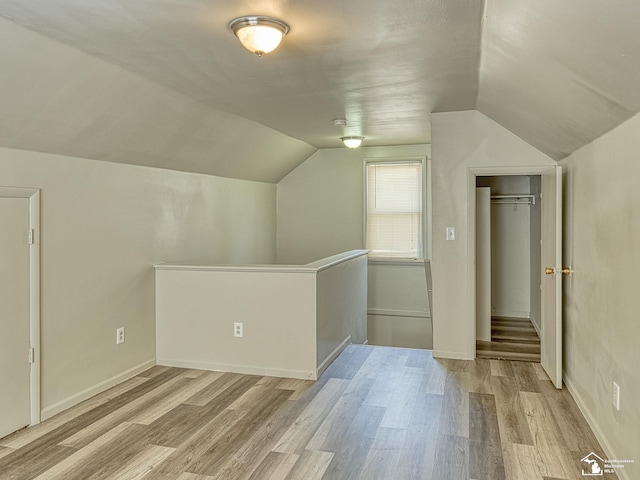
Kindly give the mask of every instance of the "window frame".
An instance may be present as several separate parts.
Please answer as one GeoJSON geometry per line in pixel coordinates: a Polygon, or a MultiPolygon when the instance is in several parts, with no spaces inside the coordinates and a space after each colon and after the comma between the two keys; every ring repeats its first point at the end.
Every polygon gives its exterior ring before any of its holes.
{"type": "Polygon", "coordinates": [[[408,164],[421,163],[422,212],[421,213],[420,239],[418,243],[418,252],[417,257],[405,257],[374,255],[369,256],[369,263],[393,263],[402,264],[423,262],[427,258],[429,258],[428,242],[429,224],[430,217],[428,209],[430,202],[430,192],[428,188],[428,183],[430,164],[427,156],[409,156],[405,157],[385,157],[363,158],[363,226],[362,240],[363,248],[366,248],[368,213],[368,200],[369,188],[367,174],[368,176],[368,166],[372,164],[408,164]]]}

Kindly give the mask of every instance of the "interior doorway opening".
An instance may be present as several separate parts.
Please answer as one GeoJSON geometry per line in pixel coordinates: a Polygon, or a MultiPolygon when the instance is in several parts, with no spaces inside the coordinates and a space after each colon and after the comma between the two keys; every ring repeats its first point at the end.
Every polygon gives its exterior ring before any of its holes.
{"type": "Polygon", "coordinates": [[[476,177],[476,354],[478,358],[491,358],[540,362],[541,344],[540,340],[541,324],[541,267],[541,175],[489,175],[476,177]]]}

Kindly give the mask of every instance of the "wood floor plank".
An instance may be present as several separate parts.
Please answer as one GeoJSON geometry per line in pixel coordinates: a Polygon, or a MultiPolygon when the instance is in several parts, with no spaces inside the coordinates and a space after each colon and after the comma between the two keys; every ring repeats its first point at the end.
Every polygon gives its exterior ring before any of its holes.
{"type": "Polygon", "coordinates": [[[378,430],[375,438],[370,448],[363,466],[357,478],[361,480],[382,479],[391,479],[395,477],[402,453],[403,448],[407,433],[407,430],[403,428],[386,428],[381,426],[378,430]]]}
{"type": "Polygon", "coordinates": [[[400,371],[401,375],[386,406],[385,414],[381,426],[382,428],[407,429],[410,424],[412,413],[418,398],[423,379],[422,369],[407,367],[401,367],[400,371]]]}
{"type": "MultiPolygon", "coordinates": [[[[172,453],[176,449],[154,445],[147,445],[140,454],[134,457],[127,463],[111,474],[110,477],[118,480],[137,480],[143,478],[172,453]]],[[[198,378],[196,377],[188,377],[191,378],[198,378]]]]}
{"type": "Polygon", "coordinates": [[[490,362],[491,372],[493,376],[499,376],[514,377],[512,366],[511,368],[512,362],[507,361],[491,359],[490,362]]]}
{"type": "Polygon", "coordinates": [[[477,359],[468,366],[469,382],[469,392],[472,392],[486,394],[493,394],[493,386],[491,380],[492,377],[490,360],[485,359],[477,359]]]}
{"type": "Polygon", "coordinates": [[[139,411],[136,415],[131,418],[129,422],[148,425],[172,410],[209,385],[218,378],[217,372],[207,372],[195,377],[189,375],[190,372],[182,377],[192,380],[191,381],[175,391],[164,395],[150,407],[139,411]]]}
{"type": "Polygon", "coordinates": [[[269,453],[249,478],[249,480],[261,480],[265,479],[284,480],[300,457],[300,455],[294,454],[275,452],[269,452],[269,453]]]}
{"type": "Polygon", "coordinates": [[[469,403],[470,407],[469,456],[469,475],[473,478],[480,480],[505,480],[505,472],[502,454],[502,449],[494,395],[471,393],[469,403]]]}
{"type": "Polygon", "coordinates": [[[469,374],[458,371],[449,371],[447,376],[441,413],[440,428],[440,436],[469,437],[469,374]]]}
{"type": "Polygon", "coordinates": [[[420,396],[415,405],[410,423],[405,438],[397,469],[397,479],[432,479],[433,468],[437,444],[443,395],[424,394],[420,396]]]}
{"type": "Polygon", "coordinates": [[[421,394],[426,394],[443,395],[446,381],[447,373],[446,367],[437,361],[436,359],[430,358],[426,366],[423,376],[423,383],[421,387],[421,394]]]}
{"type": "Polygon", "coordinates": [[[433,472],[432,479],[469,479],[469,438],[452,435],[439,435],[438,444],[434,461],[433,472]]]}
{"type": "Polygon", "coordinates": [[[253,380],[252,385],[259,381],[260,377],[256,376],[244,376],[232,373],[224,373],[209,385],[198,392],[194,393],[191,398],[187,399],[185,403],[194,405],[203,406],[212,401],[219,395],[223,394],[227,388],[231,387],[235,383],[243,379],[246,381],[248,377],[253,380]]]}
{"type": "Polygon", "coordinates": [[[351,381],[340,398],[336,401],[327,415],[309,437],[303,437],[309,439],[305,445],[305,449],[333,452],[340,448],[358,412],[362,407],[367,396],[375,380],[369,376],[365,375],[359,375],[351,381]]]}
{"type": "MultiPolygon", "coordinates": [[[[286,480],[321,480],[333,458],[334,454],[329,452],[304,450],[302,454],[285,479],[286,480]]],[[[257,478],[256,478],[256,480],[262,480],[257,478]]]]}
{"type": "Polygon", "coordinates": [[[521,400],[516,380],[512,377],[506,377],[494,376],[491,380],[493,387],[497,409],[496,409],[501,438],[502,442],[533,445],[533,439],[521,400]]]}
{"type": "Polygon", "coordinates": [[[306,448],[307,444],[342,395],[349,383],[349,380],[338,378],[330,378],[314,399],[305,409],[300,416],[290,427],[285,433],[273,450],[282,453],[300,453],[306,448]]]}
{"type": "Polygon", "coordinates": [[[342,447],[333,452],[334,456],[325,473],[322,479],[356,478],[365,462],[368,453],[376,437],[378,429],[384,415],[385,411],[384,407],[376,407],[363,404],[345,435],[342,447]]]}

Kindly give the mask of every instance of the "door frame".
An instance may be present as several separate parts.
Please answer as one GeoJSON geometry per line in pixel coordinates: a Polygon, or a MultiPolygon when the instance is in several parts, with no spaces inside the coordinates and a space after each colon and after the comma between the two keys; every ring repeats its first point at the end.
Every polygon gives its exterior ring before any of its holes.
{"type": "Polygon", "coordinates": [[[467,264],[467,309],[468,313],[467,326],[467,349],[470,359],[476,359],[476,198],[476,177],[493,176],[540,175],[557,166],[553,165],[545,165],[543,166],[506,166],[484,167],[468,167],[467,172],[468,185],[467,190],[467,226],[468,232],[467,253],[469,260],[467,264]]]}
{"type": "Polygon", "coordinates": [[[8,187],[0,186],[0,198],[25,198],[29,200],[29,228],[33,230],[33,242],[30,246],[29,253],[29,285],[29,295],[30,303],[29,312],[30,334],[30,346],[34,349],[33,362],[30,369],[30,425],[38,424],[41,420],[40,376],[41,372],[40,353],[40,189],[36,188],[8,187]]]}

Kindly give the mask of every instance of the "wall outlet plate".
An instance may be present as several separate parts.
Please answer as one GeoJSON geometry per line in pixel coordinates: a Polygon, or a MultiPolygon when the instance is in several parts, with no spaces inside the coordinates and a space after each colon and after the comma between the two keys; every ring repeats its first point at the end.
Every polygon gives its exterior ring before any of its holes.
{"type": "Polygon", "coordinates": [[[116,331],[116,344],[120,344],[125,342],[125,327],[118,327],[116,331]]]}
{"type": "Polygon", "coordinates": [[[241,338],[243,337],[243,323],[239,322],[235,322],[234,325],[234,337],[241,338]]]}
{"type": "Polygon", "coordinates": [[[620,388],[618,384],[614,381],[613,384],[613,394],[612,401],[613,405],[616,409],[618,412],[620,409],[620,388]]]}

